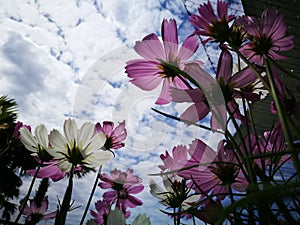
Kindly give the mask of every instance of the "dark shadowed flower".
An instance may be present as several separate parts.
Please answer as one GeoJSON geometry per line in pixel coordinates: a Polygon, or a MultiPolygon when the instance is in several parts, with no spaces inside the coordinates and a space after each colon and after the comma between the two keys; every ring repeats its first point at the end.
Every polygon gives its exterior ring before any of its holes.
{"type": "Polygon", "coordinates": [[[94,222],[95,221],[97,225],[102,225],[106,224],[108,215],[109,214],[111,205],[110,202],[98,200],[95,204],[95,209],[97,210],[91,210],[90,213],[94,218],[94,222]]]}
{"type": "Polygon", "coordinates": [[[13,134],[14,137],[18,139],[21,139],[20,128],[23,127],[27,128],[31,133],[31,126],[29,125],[22,125],[24,124],[20,121],[19,120],[16,124],[13,134]]]}
{"type": "Polygon", "coordinates": [[[274,60],[280,60],[287,59],[287,57],[282,55],[278,54],[279,51],[286,51],[291,50],[294,46],[293,41],[295,37],[291,36],[285,37],[286,30],[287,28],[283,17],[278,10],[266,9],[262,14],[260,24],[257,19],[253,17],[243,17],[239,19],[239,23],[243,25],[245,31],[249,34],[250,38],[250,42],[241,47],[240,52],[250,60],[255,63],[261,65],[263,64],[265,59],[269,57],[274,60]]]}
{"type": "MultiPolygon", "coordinates": [[[[49,205],[48,199],[46,196],[41,203],[41,207],[37,207],[35,200],[33,199],[30,200],[30,205],[26,205],[24,209],[23,213],[26,217],[27,222],[28,221],[32,221],[35,223],[37,223],[42,220],[47,220],[52,219],[56,217],[57,211],[45,214],[48,209],[48,203],[49,205]]],[[[25,204],[24,199],[20,201],[20,205],[25,204]]]]}
{"type": "Polygon", "coordinates": [[[123,211],[126,218],[130,217],[130,212],[126,208],[134,208],[138,206],[142,205],[142,201],[134,196],[132,194],[137,194],[143,191],[144,187],[141,183],[142,179],[135,175],[133,175],[132,169],[127,169],[126,173],[119,170],[115,169],[110,172],[110,175],[104,173],[100,175],[100,179],[104,182],[100,182],[99,185],[102,189],[113,189],[110,191],[108,191],[103,194],[103,200],[111,203],[111,204],[115,203],[117,208],[123,211]]]}
{"type": "Polygon", "coordinates": [[[225,2],[218,0],[217,5],[217,15],[216,15],[209,0],[207,4],[205,3],[198,8],[199,15],[195,14],[190,16],[190,23],[199,29],[194,33],[204,36],[210,37],[202,42],[204,44],[211,40],[222,43],[228,40],[231,31],[228,23],[233,20],[235,16],[227,14],[227,10],[228,4],[225,2]]]}
{"type": "Polygon", "coordinates": [[[125,128],[125,121],[121,122],[117,127],[114,127],[114,123],[110,121],[104,121],[102,126],[98,121],[95,126],[95,133],[102,132],[106,135],[106,141],[104,145],[104,148],[108,150],[111,149],[118,149],[124,147],[125,144],[122,141],[126,140],[127,132],[125,128]]]}
{"type": "MultiPolygon", "coordinates": [[[[178,38],[176,21],[173,19],[168,20],[164,19],[162,25],[162,34],[163,44],[155,34],[149,34],[148,36],[144,37],[142,41],[137,41],[134,48],[137,53],[145,59],[138,59],[127,61],[126,72],[131,79],[131,82],[143,90],[152,90],[159,86],[163,80],[162,90],[159,97],[156,102],[156,104],[166,104],[170,102],[171,98],[169,92],[170,87],[176,87],[180,89],[188,89],[185,78],[181,77],[175,72],[163,64],[162,61],[183,70],[185,65],[198,48],[198,42],[197,37],[193,36],[186,38],[181,47],[178,50],[178,38]]],[[[199,61],[195,61],[201,65],[204,64],[199,61]]]]}

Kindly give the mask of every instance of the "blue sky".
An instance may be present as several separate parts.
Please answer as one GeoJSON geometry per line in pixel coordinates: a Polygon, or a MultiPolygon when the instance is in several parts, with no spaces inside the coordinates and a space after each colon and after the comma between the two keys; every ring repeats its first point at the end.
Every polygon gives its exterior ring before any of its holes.
{"type": "MultiPolygon", "coordinates": [[[[149,194],[148,187],[149,179],[148,173],[159,172],[157,165],[161,164],[159,155],[179,144],[187,145],[196,137],[209,141],[213,140],[207,132],[174,121],[166,120],[151,110],[159,93],[158,89],[151,92],[145,92],[129,84],[128,79],[124,71],[125,62],[138,57],[131,48],[135,42],[150,33],[160,34],[161,23],[163,18],[175,18],[180,29],[179,34],[181,41],[192,32],[193,28],[188,21],[188,17],[183,4],[181,0],[112,0],[108,1],[100,0],[48,0],[12,0],[8,1],[0,0],[1,4],[0,13],[0,61],[0,94],[9,96],[17,101],[19,108],[19,120],[34,127],[42,123],[46,125],[49,131],[55,128],[61,130],[65,119],[73,115],[79,124],[86,121],[101,122],[105,120],[111,120],[116,123],[125,120],[128,132],[126,147],[117,153],[117,157],[104,167],[104,171],[108,172],[115,167],[121,169],[133,168],[136,173],[144,179],[145,191],[138,196],[144,201],[144,206],[132,210],[133,216],[145,212],[151,218],[152,224],[166,224],[171,221],[165,216],[157,218],[158,209],[157,201],[149,194]]],[[[95,174],[91,174],[85,179],[75,181],[75,188],[73,197],[77,204],[84,204],[91,188],[89,180],[94,180],[95,174]]],[[[56,196],[60,197],[64,194],[65,181],[58,183],[51,183],[49,198],[53,203],[51,207],[55,210],[56,196]]],[[[182,112],[187,105],[181,104],[170,104],[159,109],[174,115],[182,112]]],[[[70,212],[68,224],[76,224],[80,215],[79,211],[70,212]]],[[[206,61],[206,70],[211,68],[203,48],[199,47],[198,56],[201,60],[206,61]]],[[[239,1],[230,1],[234,10],[240,14],[242,9],[239,1]]],[[[212,60],[216,60],[218,56],[213,47],[208,47],[208,51],[212,60]]],[[[194,1],[187,2],[189,10],[195,10],[195,5],[206,1],[194,1]]],[[[101,196],[101,192],[97,192],[94,202],[101,196]]],[[[27,186],[24,185],[23,195],[27,186]]]]}

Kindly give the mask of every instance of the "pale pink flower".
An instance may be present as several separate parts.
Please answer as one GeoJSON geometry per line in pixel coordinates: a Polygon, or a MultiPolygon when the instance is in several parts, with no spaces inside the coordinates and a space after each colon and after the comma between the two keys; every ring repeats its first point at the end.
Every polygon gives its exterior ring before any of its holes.
{"type": "MultiPolygon", "coordinates": [[[[126,72],[131,79],[131,82],[143,90],[152,90],[159,86],[159,85],[163,80],[163,86],[159,97],[156,102],[156,104],[166,104],[170,102],[171,98],[169,92],[170,87],[176,87],[180,89],[188,89],[186,78],[180,78],[178,74],[162,63],[162,61],[183,70],[185,65],[198,48],[198,39],[194,36],[190,36],[186,38],[181,47],[178,50],[178,38],[176,21],[173,19],[168,20],[164,19],[162,25],[162,34],[163,44],[155,34],[150,34],[142,39],[142,41],[137,41],[134,47],[135,51],[144,58],[127,61],[126,72]]],[[[195,61],[201,65],[204,64],[199,61],[195,61]]]]}
{"type": "Polygon", "coordinates": [[[188,151],[186,147],[182,145],[177,145],[179,146],[175,146],[172,150],[172,157],[167,150],[165,153],[165,155],[163,154],[160,155],[161,160],[163,161],[164,165],[159,165],[159,168],[163,171],[167,170],[172,171],[176,171],[181,169],[185,167],[188,161],[188,151]]]}
{"type": "Polygon", "coordinates": [[[287,59],[287,57],[282,55],[277,52],[282,51],[286,51],[291,50],[294,46],[294,37],[292,36],[285,37],[287,27],[285,23],[283,17],[278,10],[266,9],[262,14],[260,24],[257,19],[253,17],[243,17],[237,21],[244,26],[244,30],[250,35],[250,42],[241,47],[240,52],[250,60],[255,63],[261,65],[263,64],[265,59],[269,57],[274,60],[280,60],[287,59]]]}

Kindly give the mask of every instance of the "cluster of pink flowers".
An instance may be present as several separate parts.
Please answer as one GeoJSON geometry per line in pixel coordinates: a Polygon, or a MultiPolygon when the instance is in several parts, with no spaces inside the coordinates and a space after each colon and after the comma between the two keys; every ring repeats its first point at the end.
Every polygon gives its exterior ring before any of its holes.
{"type": "MultiPolygon", "coordinates": [[[[163,81],[161,93],[155,103],[160,105],[172,102],[191,104],[177,119],[190,125],[200,125],[204,118],[212,117],[210,131],[222,133],[223,137],[219,141],[217,149],[213,149],[202,140],[196,138],[188,147],[181,145],[175,146],[171,151],[160,156],[164,164],[160,166],[164,189],[152,180],[150,186],[150,192],[159,199],[162,204],[173,212],[165,212],[174,218],[174,224],[180,224],[180,217],[190,218],[196,217],[207,223],[219,223],[226,218],[234,224],[243,221],[257,221],[261,223],[270,223],[282,217],[287,221],[293,221],[297,213],[286,215],[281,205],[276,205],[280,200],[270,200],[269,206],[274,212],[270,212],[271,218],[260,217],[262,212],[260,206],[255,200],[248,200],[251,202],[233,209],[221,219],[220,212],[230,203],[234,204],[241,198],[247,199],[250,195],[268,185],[273,186],[278,176],[285,181],[290,181],[296,174],[292,175],[290,179],[278,175],[284,165],[288,164],[293,160],[297,169],[298,155],[291,156],[291,149],[295,148],[295,144],[285,138],[287,130],[284,117],[294,116],[297,121],[300,112],[296,108],[298,103],[289,100],[276,66],[276,60],[288,59],[279,52],[292,50],[294,36],[285,37],[286,27],[282,16],[277,10],[267,9],[263,12],[260,21],[253,17],[228,15],[226,2],[218,0],[216,14],[210,1],[198,7],[198,13],[190,16],[190,23],[197,28],[194,33],[187,37],[179,48],[176,23],[174,19],[164,19],[161,26],[162,34],[162,43],[155,34],[149,34],[140,41],[136,42],[134,49],[143,58],[127,61],[126,71],[131,83],[144,90],[153,90],[163,81]],[[273,101],[270,108],[271,113],[278,114],[279,121],[273,121],[276,125],[262,135],[257,133],[252,115],[248,111],[252,104],[264,98],[265,91],[269,94],[273,101]],[[212,76],[202,69],[203,63],[194,59],[193,56],[198,47],[198,35],[208,37],[201,44],[212,42],[219,43],[220,53],[216,76],[212,76]],[[244,65],[239,64],[234,72],[234,55],[244,61],[244,65]],[[287,114],[281,114],[284,109],[287,114]],[[279,214],[274,215],[275,211],[279,214]]],[[[300,205],[296,204],[285,205],[289,210],[300,205]]],[[[299,129],[297,133],[299,139],[299,129]]]]}
{"type": "Polygon", "coordinates": [[[94,218],[94,221],[99,225],[104,225],[108,215],[113,205],[124,213],[125,218],[129,217],[131,213],[127,208],[134,208],[138,206],[142,205],[142,201],[134,196],[132,194],[137,194],[143,191],[144,187],[141,178],[133,174],[133,169],[127,169],[127,171],[123,172],[117,169],[115,169],[110,172],[110,175],[104,173],[100,175],[100,180],[103,181],[98,184],[101,189],[111,189],[103,193],[103,200],[98,200],[95,204],[96,211],[91,210],[91,214],[94,218]]]}

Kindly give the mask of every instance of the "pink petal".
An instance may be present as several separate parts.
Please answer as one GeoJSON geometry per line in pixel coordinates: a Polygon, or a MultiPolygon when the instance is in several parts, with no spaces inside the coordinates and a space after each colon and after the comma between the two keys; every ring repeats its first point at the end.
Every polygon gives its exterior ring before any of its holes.
{"type": "Polygon", "coordinates": [[[156,101],[155,104],[159,104],[160,105],[169,103],[171,100],[170,94],[169,92],[170,88],[170,84],[168,80],[164,78],[163,85],[160,95],[156,101]]]}
{"type": "Polygon", "coordinates": [[[49,202],[47,196],[42,202],[40,208],[39,209],[39,213],[42,214],[43,214],[47,211],[49,202]]]}
{"type": "Polygon", "coordinates": [[[209,165],[204,165],[210,163],[215,159],[216,155],[216,153],[207,145],[201,140],[199,139],[195,139],[190,146],[188,150],[188,151],[192,158],[198,162],[203,164],[202,166],[207,166],[209,165]]]}
{"type": "Polygon", "coordinates": [[[197,37],[193,35],[194,36],[188,36],[190,37],[186,38],[181,47],[179,51],[178,56],[180,59],[180,60],[184,62],[185,61],[189,59],[197,50],[199,46],[198,42],[198,38],[197,37]]]}
{"type": "Polygon", "coordinates": [[[204,101],[206,99],[204,94],[203,93],[200,89],[194,89],[190,90],[190,89],[187,90],[179,89],[171,87],[170,91],[171,95],[172,98],[174,102],[182,103],[187,102],[194,102],[196,103],[204,101]]]}
{"type": "Polygon", "coordinates": [[[133,78],[137,78],[149,76],[152,76],[160,74],[162,71],[162,69],[160,69],[160,62],[156,61],[149,61],[142,59],[138,59],[136,60],[132,60],[127,62],[127,66],[124,68],[126,69],[125,71],[128,75],[128,77],[133,78]]]}
{"type": "Polygon", "coordinates": [[[129,188],[128,193],[133,194],[137,194],[143,191],[144,190],[144,186],[142,185],[136,185],[138,186],[133,186],[129,188]]]}
{"type": "Polygon", "coordinates": [[[209,109],[205,103],[203,102],[199,102],[201,103],[196,103],[188,107],[180,117],[182,119],[192,123],[195,123],[201,120],[209,113],[209,109]]]}
{"type": "Polygon", "coordinates": [[[166,53],[167,58],[173,61],[177,57],[178,45],[178,38],[176,21],[173,19],[168,20],[164,19],[162,25],[161,30],[163,41],[164,46],[166,53]]]}
{"type": "Polygon", "coordinates": [[[110,137],[113,131],[114,125],[115,124],[111,121],[104,121],[103,124],[103,128],[102,130],[105,135],[109,137],[110,137]]]}
{"type": "Polygon", "coordinates": [[[242,88],[247,86],[251,84],[256,80],[257,80],[257,77],[251,68],[247,67],[232,76],[230,78],[228,82],[230,84],[234,84],[234,86],[238,88],[242,88]]]}
{"type": "Polygon", "coordinates": [[[154,34],[149,34],[149,35],[145,37],[142,41],[137,41],[134,47],[135,50],[139,55],[148,60],[154,60],[154,62],[158,58],[165,60],[167,60],[166,57],[163,47],[160,41],[156,35],[154,34]]]}
{"type": "Polygon", "coordinates": [[[135,79],[132,79],[131,82],[143,90],[145,90],[147,91],[155,89],[160,84],[161,80],[161,78],[157,76],[153,76],[151,77],[143,77],[135,79]]]}
{"type": "Polygon", "coordinates": [[[271,48],[278,51],[287,51],[291,50],[294,46],[294,36],[287,36],[289,37],[282,38],[279,40],[274,41],[274,47],[271,48]]]}
{"type": "Polygon", "coordinates": [[[44,215],[43,218],[45,220],[47,220],[55,218],[58,212],[59,211],[55,211],[51,213],[49,213],[44,215]]]}
{"type": "Polygon", "coordinates": [[[232,57],[228,50],[224,49],[222,49],[221,55],[220,55],[218,64],[217,73],[216,77],[219,82],[220,82],[221,79],[227,84],[232,74],[232,70],[233,62],[232,57]]]}

